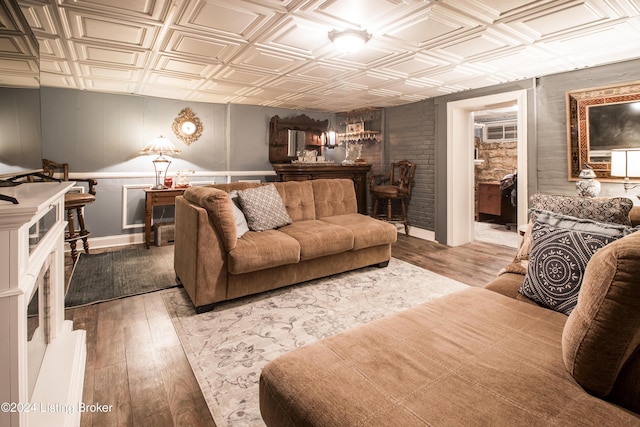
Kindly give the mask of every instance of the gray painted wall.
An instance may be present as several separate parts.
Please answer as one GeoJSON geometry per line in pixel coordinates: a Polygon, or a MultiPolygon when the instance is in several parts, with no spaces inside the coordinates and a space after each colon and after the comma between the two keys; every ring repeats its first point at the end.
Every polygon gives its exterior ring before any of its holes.
{"type": "MultiPolygon", "coordinates": [[[[566,91],[576,90],[628,82],[640,81],[640,60],[635,60],[605,66],[585,69],[539,78],[536,89],[537,106],[538,160],[538,185],[539,191],[544,193],[575,194],[575,182],[568,180],[567,147],[566,91]]],[[[602,183],[601,196],[624,196],[625,194],[621,184],[613,183],[602,183]]],[[[637,203],[636,192],[631,191],[628,195],[637,203]]]]}
{"type": "MultiPolygon", "coordinates": [[[[169,177],[179,170],[194,170],[200,173],[191,180],[207,182],[225,182],[226,178],[220,174],[229,171],[268,171],[272,169],[268,159],[268,127],[270,118],[275,114],[285,117],[306,114],[315,119],[326,120],[329,114],[254,106],[232,105],[190,102],[159,98],[100,93],[54,88],[41,88],[43,157],[56,161],[69,163],[71,172],[95,176],[99,179],[96,202],[85,208],[85,216],[93,237],[114,236],[141,232],[144,219],[144,188],[154,184],[152,159],[156,156],[141,156],[137,153],[156,136],[163,135],[171,140],[183,152],[172,160],[168,173],[169,177]],[[190,107],[203,123],[202,138],[190,145],[185,144],[174,136],[171,127],[174,119],[184,107],[190,107]],[[122,210],[126,210],[124,224],[122,210]]],[[[154,221],[172,221],[174,207],[159,207],[154,210],[154,221]]],[[[265,177],[237,174],[233,179],[265,179],[265,177]]]]}

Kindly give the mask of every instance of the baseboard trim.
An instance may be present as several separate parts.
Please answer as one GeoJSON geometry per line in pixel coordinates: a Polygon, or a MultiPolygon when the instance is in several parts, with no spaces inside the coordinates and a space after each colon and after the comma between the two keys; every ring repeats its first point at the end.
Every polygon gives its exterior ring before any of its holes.
{"type": "MultiPolygon", "coordinates": [[[[435,241],[435,232],[433,231],[420,228],[413,226],[409,226],[409,236],[418,238],[430,241],[435,241]]],[[[404,230],[403,224],[398,224],[398,232],[402,234],[406,234],[404,230]]]]}

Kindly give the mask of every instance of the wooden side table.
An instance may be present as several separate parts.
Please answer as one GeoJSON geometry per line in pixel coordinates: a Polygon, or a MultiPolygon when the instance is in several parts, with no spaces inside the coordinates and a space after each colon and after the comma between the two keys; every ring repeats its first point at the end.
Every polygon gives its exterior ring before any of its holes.
{"type": "Polygon", "coordinates": [[[145,190],[145,246],[148,250],[150,246],[151,237],[152,215],[154,206],[160,206],[175,205],[175,198],[183,194],[186,188],[172,188],[155,190],[150,188],[145,190]]]}

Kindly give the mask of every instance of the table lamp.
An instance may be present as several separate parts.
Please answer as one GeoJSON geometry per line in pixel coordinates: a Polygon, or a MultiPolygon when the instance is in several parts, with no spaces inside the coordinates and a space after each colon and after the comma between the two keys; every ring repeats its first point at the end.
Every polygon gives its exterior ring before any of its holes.
{"type": "Polygon", "coordinates": [[[172,156],[182,152],[176,147],[166,138],[161,135],[160,137],[153,139],[151,143],[147,144],[140,152],[140,154],[158,154],[158,157],[153,160],[154,170],[155,170],[156,182],[152,189],[156,190],[160,189],[164,189],[168,188],[164,184],[164,177],[172,160],[164,156],[165,154],[172,156]]]}
{"type": "Polygon", "coordinates": [[[624,177],[624,186],[625,192],[640,185],[640,184],[631,184],[629,178],[632,177],[640,177],[640,149],[633,148],[635,149],[611,149],[611,177],[624,177]]]}

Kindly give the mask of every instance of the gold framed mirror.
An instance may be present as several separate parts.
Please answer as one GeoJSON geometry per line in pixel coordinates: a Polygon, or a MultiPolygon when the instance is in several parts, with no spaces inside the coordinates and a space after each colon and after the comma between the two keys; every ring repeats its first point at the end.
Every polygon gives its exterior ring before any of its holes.
{"type": "Polygon", "coordinates": [[[599,180],[620,182],[621,178],[612,178],[610,173],[611,169],[611,149],[618,148],[640,148],[640,82],[633,82],[611,86],[590,88],[567,92],[567,126],[568,148],[568,180],[577,180],[582,169],[588,165],[594,170],[599,180]]]}
{"type": "Polygon", "coordinates": [[[203,126],[200,120],[192,110],[187,107],[180,111],[179,115],[173,120],[172,129],[177,138],[181,140],[186,144],[189,145],[199,139],[203,131],[203,126]]]}

